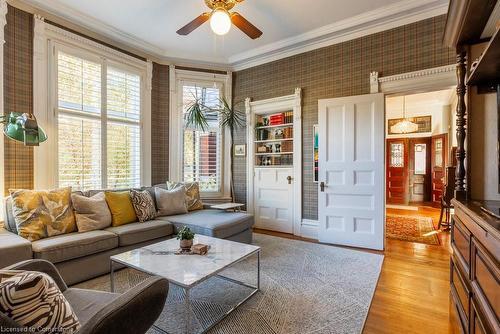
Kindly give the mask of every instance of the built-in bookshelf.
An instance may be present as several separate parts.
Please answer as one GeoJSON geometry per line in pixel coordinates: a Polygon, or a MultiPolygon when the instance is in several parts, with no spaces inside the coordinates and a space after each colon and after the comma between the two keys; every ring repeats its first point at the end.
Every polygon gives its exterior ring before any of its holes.
{"type": "Polygon", "coordinates": [[[255,167],[268,167],[272,166],[279,167],[288,167],[293,166],[293,111],[286,112],[258,115],[255,124],[255,136],[254,140],[255,152],[255,167]]]}

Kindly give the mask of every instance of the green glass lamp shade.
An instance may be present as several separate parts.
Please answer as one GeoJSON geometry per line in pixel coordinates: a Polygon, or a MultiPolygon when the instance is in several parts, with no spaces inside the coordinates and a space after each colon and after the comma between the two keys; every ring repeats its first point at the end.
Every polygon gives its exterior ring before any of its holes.
{"type": "Polygon", "coordinates": [[[15,112],[11,112],[6,118],[4,128],[4,133],[7,137],[17,141],[22,142],[27,146],[37,146],[48,139],[44,131],[37,125],[36,118],[32,115],[15,112]]]}

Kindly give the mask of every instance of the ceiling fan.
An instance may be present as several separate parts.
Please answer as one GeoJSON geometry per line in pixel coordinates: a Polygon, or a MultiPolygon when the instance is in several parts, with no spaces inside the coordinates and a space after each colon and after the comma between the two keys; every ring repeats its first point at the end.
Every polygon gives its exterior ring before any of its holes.
{"type": "Polygon", "coordinates": [[[210,25],[215,34],[224,35],[228,33],[232,24],[239,28],[241,31],[253,39],[259,38],[262,34],[262,32],[237,12],[228,12],[237,4],[245,0],[204,0],[206,5],[212,12],[205,12],[177,31],[177,34],[182,35],[187,35],[189,34],[210,19],[210,25]]]}

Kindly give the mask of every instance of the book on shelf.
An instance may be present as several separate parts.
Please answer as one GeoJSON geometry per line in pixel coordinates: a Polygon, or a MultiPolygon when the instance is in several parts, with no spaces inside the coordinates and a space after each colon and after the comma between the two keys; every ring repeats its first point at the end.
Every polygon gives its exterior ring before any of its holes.
{"type": "Polygon", "coordinates": [[[272,125],[279,125],[284,124],[284,115],[283,113],[279,113],[277,114],[273,114],[269,116],[269,124],[272,125]]]}

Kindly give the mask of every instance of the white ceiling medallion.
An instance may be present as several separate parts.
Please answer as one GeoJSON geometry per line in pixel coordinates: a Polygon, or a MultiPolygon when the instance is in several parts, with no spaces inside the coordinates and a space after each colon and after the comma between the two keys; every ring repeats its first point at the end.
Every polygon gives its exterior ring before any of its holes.
{"type": "Polygon", "coordinates": [[[79,25],[109,39],[123,44],[131,48],[141,50],[145,53],[155,57],[161,63],[224,69],[225,70],[241,70],[323,47],[339,43],[419,21],[447,13],[448,0],[405,0],[351,17],[293,37],[281,40],[244,52],[224,58],[191,59],[187,58],[171,57],[167,51],[156,46],[145,42],[130,34],[115,28],[106,23],[78,11],[64,4],[58,0],[17,0],[79,25]]]}

